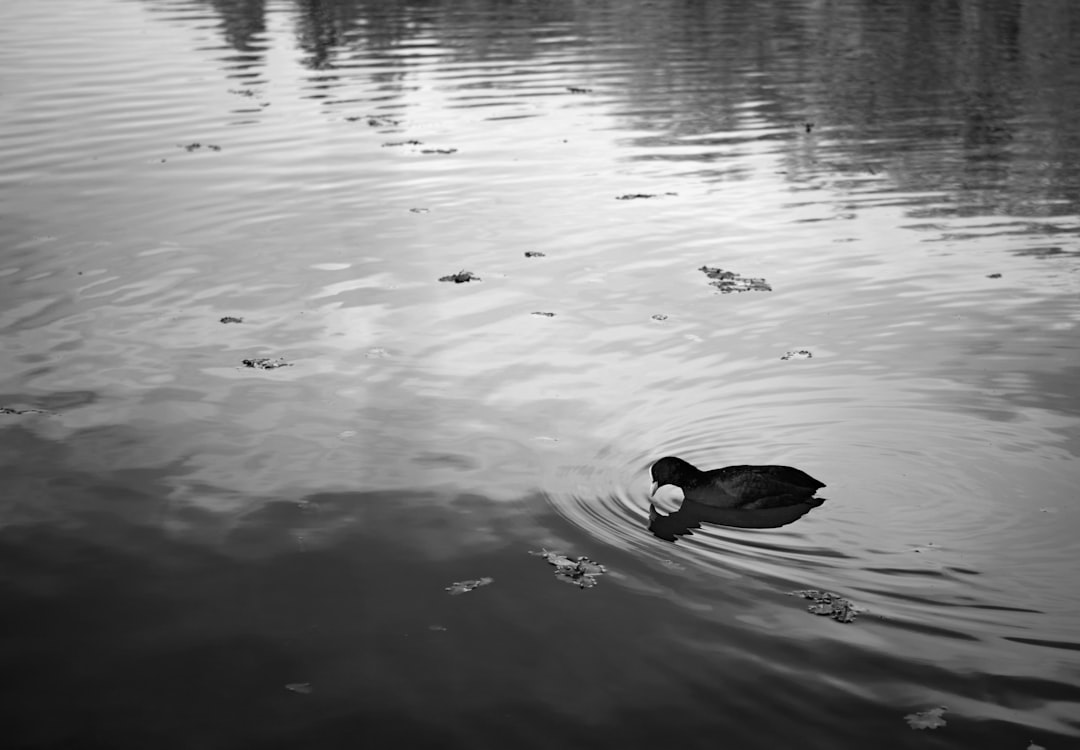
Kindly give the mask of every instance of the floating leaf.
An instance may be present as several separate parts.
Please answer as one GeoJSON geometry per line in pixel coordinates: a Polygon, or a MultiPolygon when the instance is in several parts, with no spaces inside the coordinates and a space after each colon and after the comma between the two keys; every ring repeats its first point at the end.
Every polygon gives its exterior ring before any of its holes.
{"type": "Polygon", "coordinates": [[[286,362],[283,358],[272,359],[268,358],[243,359],[241,363],[250,368],[270,370],[269,369],[292,366],[291,363],[286,362]]]}
{"type": "Polygon", "coordinates": [[[223,324],[229,324],[234,323],[238,324],[243,322],[243,318],[232,316],[226,316],[221,318],[219,322],[223,324]]]}
{"type": "MultiPolygon", "coordinates": [[[[621,201],[641,199],[648,199],[661,197],[661,194],[633,193],[621,195],[616,197],[616,199],[621,201]]],[[[664,192],[662,196],[677,196],[678,194],[674,192],[664,192]]]]}
{"type": "Polygon", "coordinates": [[[945,706],[940,706],[920,712],[906,715],[905,719],[911,728],[920,730],[925,729],[933,729],[947,725],[943,715],[948,708],[945,706]]]}
{"type": "Polygon", "coordinates": [[[525,251],[524,255],[527,258],[541,257],[545,257],[545,253],[538,251],[525,251]]]}
{"type": "Polygon", "coordinates": [[[491,584],[494,579],[490,577],[483,577],[479,579],[455,582],[450,586],[444,589],[451,595],[458,595],[469,592],[477,588],[491,584]]]}
{"type": "Polygon", "coordinates": [[[590,588],[597,584],[596,577],[606,572],[606,568],[602,565],[583,556],[573,559],[559,553],[543,549],[539,552],[529,551],[532,555],[542,557],[550,564],[556,567],[555,575],[562,581],[575,584],[582,588],[590,588]]]}
{"type": "Polygon", "coordinates": [[[781,360],[788,360],[796,358],[805,359],[812,358],[812,353],[808,350],[802,349],[804,350],[790,351],[786,352],[781,358],[781,360]]]}
{"type": "Polygon", "coordinates": [[[814,590],[801,590],[792,593],[803,598],[811,600],[815,603],[808,606],[808,611],[816,615],[827,616],[841,623],[849,623],[855,621],[857,612],[855,606],[849,601],[833,593],[814,590]]]}
{"type": "Polygon", "coordinates": [[[439,281],[442,282],[464,283],[472,281],[481,281],[481,278],[469,271],[463,270],[440,278],[439,281]]]}
{"type": "Polygon", "coordinates": [[[35,408],[20,409],[4,406],[0,406],[0,414],[14,415],[35,414],[53,414],[53,412],[35,408]]]}
{"type": "Polygon", "coordinates": [[[699,270],[706,274],[712,280],[709,284],[719,289],[723,293],[754,291],[772,291],[771,286],[762,278],[743,277],[736,273],[716,267],[702,266],[699,270]]]}

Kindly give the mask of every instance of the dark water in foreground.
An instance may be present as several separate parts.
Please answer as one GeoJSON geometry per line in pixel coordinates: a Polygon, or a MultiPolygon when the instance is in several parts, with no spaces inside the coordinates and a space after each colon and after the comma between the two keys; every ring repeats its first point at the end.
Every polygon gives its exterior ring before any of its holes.
{"type": "Polygon", "coordinates": [[[1080,7],[1070,2],[371,2],[61,0],[0,4],[0,477],[0,730],[3,748],[648,748],[1067,748],[1080,746],[1080,469],[1080,44],[1080,7]],[[798,466],[828,484],[823,505],[781,528],[700,527],[649,534],[648,465],[667,453],[704,466],[773,462],[798,466]],[[591,589],[565,585],[534,552],[544,548],[600,561],[608,570],[591,589]],[[826,589],[852,601],[860,613],[851,625],[808,614],[799,589],[826,589]],[[720,294],[698,269],[706,265],[765,280],[772,290],[720,294]],[[904,716],[941,706],[946,725],[913,730],[904,716]],[[241,366],[253,357],[285,358],[292,366],[262,371],[241,366]],[[445,587],[487,575],[493,583],[455,597],[445,587]],[[482,280],[460,285],[437,281],[463,269],[482,280]]]}

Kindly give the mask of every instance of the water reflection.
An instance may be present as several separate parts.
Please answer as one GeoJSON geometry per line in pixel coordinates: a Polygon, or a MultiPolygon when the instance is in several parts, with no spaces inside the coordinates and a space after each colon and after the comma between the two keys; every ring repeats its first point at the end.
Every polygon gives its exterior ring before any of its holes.
{"type": "Polygon", "coordinates": [[[821,504],[805,502],[779,507],[744,510],[740,509],[720,508],[685,500],[676,511],[665,514],[654,505],[649,505],[648,527],[651,532],[662,539],[673,541],[698,529],[705,523],[739,528],[760,529],[778,528],[793,523],[821,504]]]}
{"type": "Polygon", "coordinates": [[[18,745],[77,744],[80,726],[102,727],[109,747],[348,745],[387,715],[413,740],[443,747],[658,746],[829,747],[1066,746],[1076,741],[1078,518],[1077,273],[1080,184],[1078,5],[1063,0],[746,2],[239,2],[79,0],[58,16],[53,4],[0,3],[0,64],[6,115],[0,119],[0,351],[4,360],[0,422],[0,583],[13,613],[2,653],[18,745]],[[641,490],[650,458],[672,452],[807,466],[831,481],[827,505],[736,517],[689,503],[664,517],[641,490]],[[560,586],[526,551],[546,547],[603,561],[611,574],[593,591],[560,586]],[[833,590],[867,610],[852,626],[816,620],[786,590],[833,590]],[[767,279],[773,291],[717,295],[696,270],[708,264],[767,279]],[[947,732],[905,735],[902,716],[942,702],[950,706],[947,732]],[[446,597],[446,584],[488,575],[496,582],[465,597],[446,597]],[[283,355],[294,367],[255,373],[239,362],[283,355]],[[482,283],[439,284],[457,269],[475,270],[482,283]],[[40,707],[60,704],[74,719],[39,721],[40,707]]]}

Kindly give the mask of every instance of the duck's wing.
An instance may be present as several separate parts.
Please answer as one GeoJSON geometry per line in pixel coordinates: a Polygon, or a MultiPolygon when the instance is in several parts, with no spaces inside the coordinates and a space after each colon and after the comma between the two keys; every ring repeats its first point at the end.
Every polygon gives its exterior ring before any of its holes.
{"type": "Polygon", "coordinates": [[[815,491],[825,485],[802,471],[793,467],[769,465],[763,466],[752,466],[744,465],[727,467],[710,471],[705,473],[708,484],[741,501],[753,501],[773,497],[790,496],[801,500],[813,495],[815,491]]]}

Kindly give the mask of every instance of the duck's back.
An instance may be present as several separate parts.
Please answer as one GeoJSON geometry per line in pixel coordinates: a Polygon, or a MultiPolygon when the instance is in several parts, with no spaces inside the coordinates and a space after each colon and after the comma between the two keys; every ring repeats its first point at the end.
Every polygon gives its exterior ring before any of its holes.
{"type": "MultiPolygon", "coordinates": [[[[723,493],[741,504],[774,497],[784,497],[796,501],[812,497],[817,490],[825,485],[804,472],[792,467],[771,465],[759,466],[739,465],[704,472],[704,484],[697,489],[709,494],[723,493]]],[[[692,492],[688,497],[699,493],[692,492]]]]}

